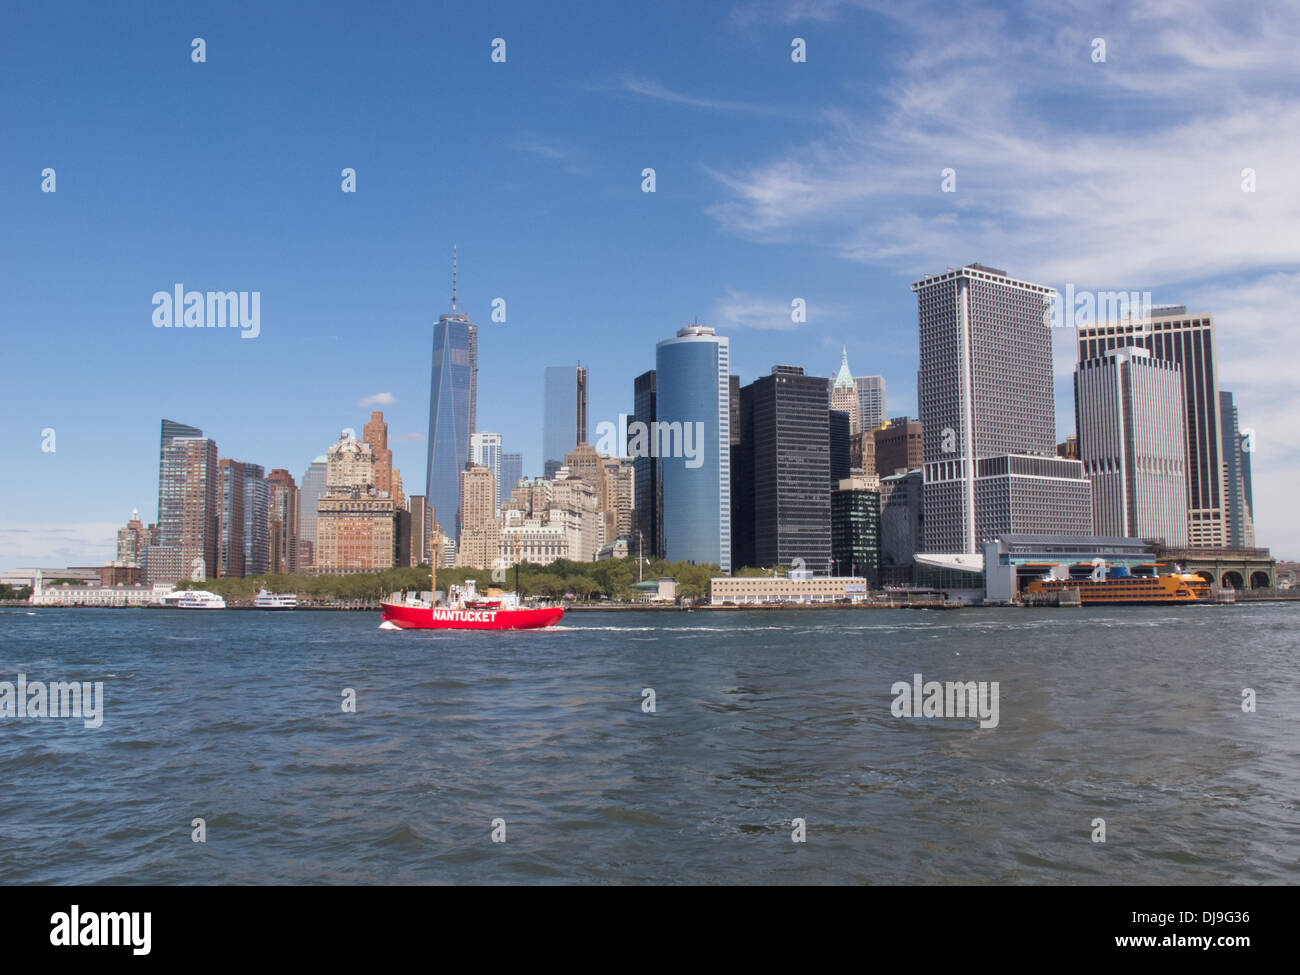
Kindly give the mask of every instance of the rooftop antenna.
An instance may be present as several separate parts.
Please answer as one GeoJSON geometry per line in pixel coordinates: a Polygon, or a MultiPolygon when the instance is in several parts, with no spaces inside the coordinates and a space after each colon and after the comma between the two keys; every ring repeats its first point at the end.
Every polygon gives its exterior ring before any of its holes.
{"type": "Polygon", "coordinates": [[[451,309],[454,313],[457,309],[457,246],[453,243],[453,269],[452,286],[451,309]]]}

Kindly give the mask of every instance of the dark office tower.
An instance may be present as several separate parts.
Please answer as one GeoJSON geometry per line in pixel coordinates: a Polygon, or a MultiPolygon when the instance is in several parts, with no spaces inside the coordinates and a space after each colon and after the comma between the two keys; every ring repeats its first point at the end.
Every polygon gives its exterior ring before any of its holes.
{"type": "Polygon", "coordinates": [[[1254,446],[1248,435],[1243,435],[1239,425],[1239,416],[1231,392],[1223,391],[1219,393],[1223,435],[1222,453],[1225,461],[1226,529],[1226,544],[1233,548],[1253,548],[1255,544],[1251,483],[1250,452],[1254,446]]]}
{"type": "MultiPolygon", "coordinates": [[[[633,532],[640,537],[631,539],[629,548],[639,543],[646,557],[658,557],[662,552],[661,524],[662,498],[659,481],[659,458],[647,455],[634,456],[634,509],[633,532]]],[[[643,424],[646,429],[653,429],[652,425],[656,419],[656,372],[651,370],[637,377],[634,382],[634,405],[633,422],[643,424]]]]}
{"type": "Polygon", "coordinates": [[[565,455],[577,445],[587,442],[587,413],[586,406],[587,370],[580,366],[551,366],[545,368],[543,374],[543,457],[545,478],[551,479],[564,463],[565,455]]]}
{"type": "Polygon", "coordinates": [[[450,536],[458,535],[458,513],[460,509],[460,473],[469,460],[469,439],[476,426],[477,328],[457,303],[454,256],[451,312],[441,315],[434,331],[426,481],[428,503],[444,518],[443,531],[450,536]]]}
{"type": "Polygon", "coordinates": [[[799,565],[815,573],[827,573],[831,567],[830,534],[831,444],[828,378],[805,376],[801,367],[778,365],[769,374],[740,389],[742,435],[738,450],[742,468],[734,483],[741,496],[736,508],[742,523],[733,527],[733,552],[742,558],[732,564],[765,567],[799,565]]]}
{"type": "Polygon", "coordinates": [[[224,578],[241,578],[245,573],[243,541],[244,535],[245,506],[244,502],[245,488],[244,465],[222,457],[218,462],[220,482],[220,499],[218,513],[218,557],[217,576],[224,578]]]}
{"type": "Polygon", "coordinates": [[[398,564],[414,566],[418,566],[427,562],[429,557],[429,538],[431,527],[430,513],[424,497],[419,494],[408,497],[407,519],[409,527],[408,560],[398,564]]]}
{"type": "Polygon", "coordinates": [[[1112,349],[1135,346],[1147,349],[1154,360],[1177,364],[1182,371],[1188,460],[1186,467],[1188,482],[1188,535],[1190,547],[1219,547],[1227,544],[1227,511],[1222,429],[1212,315],[1188,315],[1184,306],[1158,306],[1150,317],[1078,327],[1079,362],[1100,358],[1112,349]]]}
{"type": "Polygon", "coordinates": [[[733,447],[739,444],[741,440],[740,423],[740,381],[738,375],[729,375],[729,392],[728,396],[729,408],[730,443],[733,447]]]}
{"type": "Polygon", "coordinates": [[[831,528],[833,575],[864,576],[874,589],[880,586],[879,572],[880,496],[876,477],[844,478],[831,493],[831,528]]]}
{"type": "Polygon", "coordinates": [[[587,385],[588,375],[587,369],[579,365],[576,369],[576,432],[577,438],[573,446],[586,443],[588,432],[588,415],[587,410],[588,389],[587,385]]]}
{"type": "Polygon", "coordinates": [[[183,579],[209,579],[215,577],[217,570],[217,534],[220,493],[217,448],[213,440],[200,436],[173,435],[169,441],[164,434],[164,445],[161,452],[159,533],[160,545],[178,550],[183,579]]]}
{"type": "Polygon", "coordinates": [[[265,575],[270,569],[270,543],[269,526],[270,492],[269,484],[264,478],[264,468],[260,465],[244,463],[245,491],[244,547],[245,559],[245,576],[265,575]]]}
{"type": "Polygon", "coordinates": [[[831,409],[829,414],[830,482],[833,489],[842,480],[849,477],[851,465],[851,418],[850,413],[831,409]]]}
{"type": "Polygon", "coordinates": [[[978,553],[980,541],[1004,533],[1091,533],[1091,492],[1080,463],[1056,457],[1051,338],[1046,316],[1052,288],[1010,278],[1004,271],[973,264],[916,280],[911,286],[918,299],[919,348],[918,397],[924,440],[924,548],[935,553],[978,553]]]}

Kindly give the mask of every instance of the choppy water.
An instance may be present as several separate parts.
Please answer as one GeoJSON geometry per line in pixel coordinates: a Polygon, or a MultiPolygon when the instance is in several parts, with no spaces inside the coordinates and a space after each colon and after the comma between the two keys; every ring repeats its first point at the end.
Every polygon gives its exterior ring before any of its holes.
{"type": "Polygon", "coordinates": [[[68,610],[0,610],[0,680],[104,680],[105,720],[96,730],[75,719],[0,719],[0,883],[1126,883],[1300,883],[1300,606],[1268,605],[1164,609],[569,614],[563,630],[500,634],[379,631],[377,614],[68,610]],[[891,685],[918,672],[927,679],[999,681],[999,726],[980,731],[973,720],[893,717],[891,685]],[[357,713],[342,713],[343,688],[357,690],[357,713]],[[206,819],[207,843],[191,842],[193,818],[206,819]],[[1258,711],[1242,713],[1244,687],[1257,691],[1258,711]],[[1093,819],[1106,819],[1106,843],[1092,843],[1093,819]],[[806,820],[807,842],[791,842],[794,818],[806,820]],[[642,712],[642,688],[654,688],[656,713],[642,712]],[[493,819],[506,820],[506,842],[492,843],[493,819]]]}

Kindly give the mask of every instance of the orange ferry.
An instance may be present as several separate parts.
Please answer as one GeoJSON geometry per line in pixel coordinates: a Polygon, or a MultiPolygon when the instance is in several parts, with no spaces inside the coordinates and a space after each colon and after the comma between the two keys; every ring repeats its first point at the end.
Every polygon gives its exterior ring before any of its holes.
{"type": "Polygon", "coordinates": [[[1147,575],[1131,575],[1125,566],[1109,567],[1095,561],[1091,575],[1084,578],[1069,578],[1067,566],[1055,566],[1048,576],[1031,581],[1024,591],[1033,595],[1072,590],[1078,590],[1081,605],[1196,603],[1210,601],[1210,584],[1198,575],[1180,572],[1153,572],[1147,575]]]}

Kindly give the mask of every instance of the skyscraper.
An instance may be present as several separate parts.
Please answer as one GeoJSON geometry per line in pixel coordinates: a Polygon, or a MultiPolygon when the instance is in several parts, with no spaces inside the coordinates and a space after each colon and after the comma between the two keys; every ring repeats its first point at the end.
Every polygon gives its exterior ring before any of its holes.
{"type": "Polygon", "coordinates": [[[454,258],[451,312],[441,316],[434,330],[426,479],[428,504],[436,510],[443,531],[454,538],[458,531],[460,472],[469,459],[469,438],[476,425],[477,328],[457,303],[454,258]]]}
{"type": "Polygon", "coordinates": [[[880,479],[873,475],[858,475],[842,479],[831,493],[831,547],[833,563],[833,574],[865,577],[871,586],[880,586],[880,479]]]}
{"type": "MultiPolygon", "coordinates": [[[[830,479],[832,488],[837,486],[840,481],[850,476],[852,451],[851,442],[851,419],[849,413],[831,408],[828,415],[829,423],[828,431],[830,456],[830,479]]],[[[869,473],[875,474],[874,469],[869,473]]]]}
{"type": "Polygon", "coordinates": [[[1255,546],[1250,456],[1253,445],[1240,430],[1238,411],[1231,392],[1220,391],[1220,402],[1223,436],[1222,453],[1224,458],[1225,476],[1226,544],[1234,548],[1250,548],[1255,546]]]}
{"type": "Polygon", "coordinates": [[[297,571],[297,555],[299,490],[290,473],[284,469],[273,469],[267,478],[268,490],[268,528],[270,571],[278,573],[291,573],[297,571]]]}
{"type": "Polygon", "coordinates": [[[1111,349],[1134,346],[1147,349],[1154,360],[1176,364],[1182,371],[1187,452],[1189,546],[1195,547],[1217,547],[1227,544],[1227,505],[1220,396],[1218,388],[1215,343],[1212,315],[1188,315],[1185,306],[1164,306],[1147,318],[1078,327],[1079,362],[1099,358],[1111,349]]]}
{"type": "Polygon", "coordinates": [[[410,520],[409,566],[419,566],[429,561],[429,542],[432,525],[429,510],[423,495],[412,495],[408,500],[408,508],[410,520]]]}
{"type": "MultiPolygon", "coordinates": [[[[741,388],[739,412],[741,427],[733,489],[737,522],[730,527],[733,543],[732,565],[753,567],[794,566],[818,573],[828,573],[831,561],[831,411],[826,396],[827,378],[806,376],[800,366],[776,365],[769,374],[741,388]]],[[[844,430],[842,463],[847,477],[847,415],[837,410],[844,430]]],[[[671,498],[665,488],[666,508],[671,498]]]]}
{"type": "Polygon", "coordinates": [[[302,476],[300,483],[299,514],[299,551],[306,554],[306,559],[300,559],[299,571],[306,571],[315,565],[316,532],[317,520],[317,503],[326,490],[327,462],[325,455],[319,455],[302,476]]]}
{"type": "Polygon", "coordinates": [[[392,452],[387,445],[388,427],[382,411],[371,411],[369,420],[363,427],[363,440],[370,445],[374,466],[374,486],[381,496],[395,496],[393,475],[392,452]]]}
{"type": "Polygon", "coordinates": [[[976,553],[981,540],[1006,532],[1091,533],[1091,493],[1079,462],[1056,458],[1050,331],[1044,314],[1053,289],[1008,277],[1004,271],[973,264],[926,277],[911,286],[918,299],[920,368],[918,372],[918,400],[924,440],[924,547],[935,553],[976,553]]]}
{"type": "Polygon", "coordinates": [[[396,502],[392,496],[381,497],[375,483],[375,463],[371,445],[347,435],[347,431],[327,452],[327,491],[318,501],[316,567],[323,574],[366,573],[393,568],[397,552],[396,502]]]}
{"type": "Polygon", "coordinates": [[[924,440],[922,426],[920,422],[905,416],[890,419],[887,426],[879,427],[870,434],[874,440],[875,471],[882,477],[891,475],[901,470],[920,469],[923,465],[923,448],[924,440]]]}
{"type": "Polygon", "coordinates": [[[510,498],[515,487],[523,477],[523,453],[507,452],[502,452],[499,480],[500,489],[498,507],[510,498]]]}
{"type": "Polygon", "coordinates": [[[830,408],[848,414],[850,421],[850,434],[859,433],[862,428],[861,424],[858,389],[848,364],[846,347],[842,347],[842,357],[838,372],[831,382],[830,408]]]}
{"type": "Polygon", "coordinates": [[[492,475],[494,492],[493,503],[493,512],[499,512],[500,503],[508,493],[501,482],[502,464],[502,435],[494,432],[473,432],[470,438],[470,463],[488,468],[492,475]]]}
{"type": "Polygon", "coordinates": [[[858,394],[860,431],[869,432],[880,426],[886,419],[886,384],[883,376],[859,376],[854,378],[858,394]]]}
{"type": "Polygon", "coordinates": [[[588,441],[587,412],[587,370],[580,366],[551,366],[545,368],[543,374],[544,397],[543,408],[543,456],[545,477],[551,478],[564,463],[565,454],[575,446],[588,441]]]}
{"type": "MultiPolygon", "coordinates": [[[[632,545],[640,546],[639,550],[647,557],[658,557],[662,551],[661,525],[662,495],[660,487],[658,458],[645,451],[633,455],[634,479],[634,504],[633,533],[639,537],[630,539],[632,545]]],[[[634,410],[632,420],[647,429],[654,429],[653,424],[656,419],[656,372],[650,369],[634,380],[634,410]]]]}
{"type": "Polygon", "coordinates": [[[500,529],[495,514],[495,476],[486,466],[470,463],[461,473],[461,504],[460,521],[462,529],[456,564],[483,569],[492,568],[498,556],[500,529]]]}
{"type": "Polygon", "coordinates": [[[168,471],[168,448],[175,439],[183,437],[202,437],[202,431],[198,428],[166,419],[162,419],[161,423],[157,536],[153,543],[158,546],[176,549],[175,558],[179,560],[179,548],[181,508],[180,496],[171,492],[179,488],[181,482],[177,481],[174,471],[168,471]]]}
{"type": "Polygon", "coordinates": [[[244,500],[244,540],[245,576],[263,575],[270,571],[269,504],[269,484],[264,478],[264,469],[261,465],[243,463],[245,483],[244,500]]]}
{"type": "Polygon", "coordinates": [[[245,508],[245,482],[244,465],[227,458],[219,458],[220,494],[218,513],[218,557],[217,576],[224,578],[240,578],[245,575],[244,536],[245,508]]]}
{"type": "Polygon", "coordinates": [[[207,579],[215,577],[217,570],[217,527],[220,492],[216,441],[200,436],[168,435],[166,425],[170,421],[164,421],[163,447],[161,452],[160,481],[159,546],[177,549],[185,578],[207,579]]]}
{"type": "Polygon", "coordinates": [[[715,563],[729,573],[731,562],[729,339],[717,335],[711,327],[695,324],[679,329],[675,337],[658,342],[656,350],[656,425],[654,438],[662,486],[662,554],[666,559],[702,564],[715,563]]]}
{"type": "Polygon", "coordinates": [[[1091,482],[1094,530],[1100,535],[1118,537],[1159,538],[1172,547],[1187,546],[1186,459],[1182,380],[1178,366],[1153,360],[1146,349],[1131,347],[1109,351],[1104,357],[1080,361],[1074,375],[1076,418],[1080,459],[1091,482]]]}

